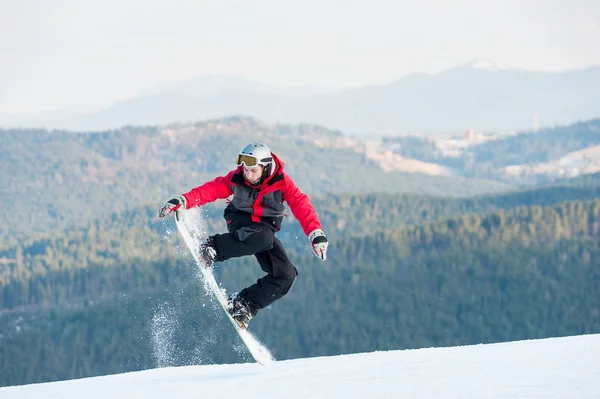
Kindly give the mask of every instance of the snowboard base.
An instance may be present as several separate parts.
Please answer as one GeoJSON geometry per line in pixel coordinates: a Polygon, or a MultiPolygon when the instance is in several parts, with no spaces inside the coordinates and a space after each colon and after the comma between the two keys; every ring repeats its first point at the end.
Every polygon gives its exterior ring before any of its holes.
{"type": "Polygon", "coordinates": [[[185,243],[201,271],[204,282],[208,290],[212,293],[236,331],[251,355],[259,364],[266,365],[271,363],[275,360],[266,348],[256,340],[252,334],[245,329],[241,328],[239,324],[231,316],[227,309],[227,299],[225,294],[216,281],[211,269],[206,267],[205,263],[199,255],[199,247],[189,232],[183,221],[175,218],[178,230],[185,243]]]}

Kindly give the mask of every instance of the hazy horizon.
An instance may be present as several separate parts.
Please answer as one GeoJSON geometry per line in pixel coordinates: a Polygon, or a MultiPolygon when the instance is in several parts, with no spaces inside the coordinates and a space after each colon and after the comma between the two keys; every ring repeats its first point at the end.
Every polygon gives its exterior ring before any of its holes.
{"type": "Polygon", "coordinates": [[[420,2],[348,1],[343,9],[330,1],[310,1],[299,4],[286,4],[269,0],[247,3],[231,0],[221,2],[177,0],[165,5],[156,1],[90,1],[83,3],[8,0],[2,3],[0,15],[0,44],[4,62],[0,63],[0,113],[24,111],[39,112],[70,107],[100,107],[141,94],[160,84],[211,75],[233,76],[275,86],[314,87],[337,89],[383,84],[413,73],[435,73],[478,59],[486,59],[514,68],[545,72],[585,69],[600,64],[600,54],[594,47],[600,40],[600,30],[595,22],[600,14],[600,5],[591,0],[544,2],[540,0],[522,1],[496,1],[454,0],[443,3],[431,0],[420,2]]]}

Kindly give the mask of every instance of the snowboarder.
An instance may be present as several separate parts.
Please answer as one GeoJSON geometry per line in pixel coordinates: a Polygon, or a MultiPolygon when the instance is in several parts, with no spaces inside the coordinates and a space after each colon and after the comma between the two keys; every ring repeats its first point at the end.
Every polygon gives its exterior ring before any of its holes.
{"type": "Polygon", "coordinates": [[[224,211],[224,218],[227,224],[228,233],[211,235],[200,247],[200,255],[206,266],[211,267],[214,262],[221,262],[231,258],[254,255],[262,269],[267,274],[252,285],[228,297],[228,310],[236,322],[244,329],[259,310],[266,307],[288,293],[298,273],[296,268],[290,261],[282,244],[275,234],[280,229],[285,209],[283,202],[287,202],[309,240],[315,256],[325,262],[328,243],[317,215],[307,195],[301,192],[292,180],[284,171],[284,163],[263,143],[252,143],[245,146],[237,155],[236,161],[237,167],[224,176],[220,176],[168,201],[159,211],[159,217],[164,217],[174,211],[179,221],[182,211],[234,195],[224,211]]]}

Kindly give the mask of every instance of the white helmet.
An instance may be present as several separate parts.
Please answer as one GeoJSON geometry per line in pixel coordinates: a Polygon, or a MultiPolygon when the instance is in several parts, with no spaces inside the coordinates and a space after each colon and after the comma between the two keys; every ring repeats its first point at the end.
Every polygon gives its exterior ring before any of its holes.
{"type": "Polygon", "coordinates": [[[236,158],[236,164],[239,166],[244,165],[251,168],[262,164],[264,168],[260,179],[256,184],[260,183],[267,177],[271,176],[275,170],[273,156],[268,146],[262,143],[255,142],[257,143],[250,143],[240,150],[236,158]]]}

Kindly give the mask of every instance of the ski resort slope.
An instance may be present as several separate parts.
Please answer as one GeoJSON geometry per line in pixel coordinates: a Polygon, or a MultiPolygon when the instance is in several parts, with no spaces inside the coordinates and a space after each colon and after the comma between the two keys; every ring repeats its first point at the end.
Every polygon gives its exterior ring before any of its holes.
{"type": "Polygon", "coordinates": [[[600,335],[584,335],[580,336],[459,347],[380,352],[280,361],[266,367],[256,364],[212,365],[166,368],[84,379],[0,388],[0,399],[44,398],[77,399],[102,399],[133,398],[156,399],[195,398],[209,399],[240,398],[248,399],[272,397],[277,399],[334,398],[409,398],[413,399],[468,398],[545,398],[600,398],[600,335]]]}

